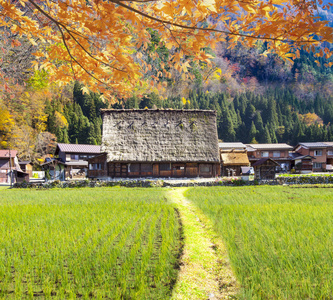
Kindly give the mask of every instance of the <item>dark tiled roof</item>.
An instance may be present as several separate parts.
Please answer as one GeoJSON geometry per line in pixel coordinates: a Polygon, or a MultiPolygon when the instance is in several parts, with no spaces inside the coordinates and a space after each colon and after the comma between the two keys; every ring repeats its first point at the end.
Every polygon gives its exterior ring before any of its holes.
{"type": "Polygon", "coordinates": [[[58,143],[56,153],[60,152],[59,151],[67,153],[86,153],[99,154],[100,152],[100,147],[99,145],[95,145],[77,144],[68,144],[58,143]]]}
{"type": "Polygon", "coordinates": [[[303,155],[299,153],[295,152],[297,153],[290,153],[290,156],[292,160],[300,159],[309,158],[315,158],[309,155],[303,155]]]}
{"type": "Polygon", "coordinates": [[[299,143],[299,145],[309,148],[324,148],[328,147],[328,144],[326,144],[322,142],[306,142],[304,143],[299,143]]]}
{"type": "Polygon", "coordinates": [[[256,166],[262,165],[264,163],[268,160],[270,160],[276,164],[277,165],[279,165],[277,162],[269,158],[263,158],[257,161],[252,165],[253,167],[256,166]]]}

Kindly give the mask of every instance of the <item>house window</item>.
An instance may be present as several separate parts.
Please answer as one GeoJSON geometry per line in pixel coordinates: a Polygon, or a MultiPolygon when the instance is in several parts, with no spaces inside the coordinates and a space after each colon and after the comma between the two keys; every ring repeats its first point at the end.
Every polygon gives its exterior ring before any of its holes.
{"type": "Polygon", "coordinates": [[[322,163],[313,163],[313,168],[316,169],[321,169],[322,167],[322,163]]]}
{"type": "Polygon", "coordinates": [[[273,153],[273,157],[280,157],[281,156],[280,151],[274,151],[273,153]]]}
{"type": "Polygon", "coordinates": [[[200,165],[200,172],[203,173],[210,173],[211,171],[211,166],[209,165],[200,165]]]}
{"type": "Polygon", "coordinates": [[[131,164],[129,170],[129,172],[139,172],[140,170],[140,164],[131,164]]]}
{"type": "Polygon", "coordinates": [[[89,170],[101,170],[102,168],[102,164],[98,163],[93,163],[95,164],[89,164],[89,170]]]}
{"type": "Polygon", "coordinates": [[[314,156],[322,156],[322,150],[315,150],[314,152],[314,156]]]}
{"type": "Polygon", "coordinates": [[[144,172],[152,172],[153,169],[151,164],[141,164],[141,171],[144,172]]]}
{"type": "Polygon", "coordinates": [[[86,155],[79,155],[79,158],[82,159],[87,159],[89,157],[86,155]]]}
{"type": "Polygon", "coordinates": [[[261,153],[261,157],[269,157],[269,152],[267,151],[262,151],[261,153]]]}
{"type": "Polygon", "coordinates": [[[71,160],[79,160],[79,155],[72,154],[70,157],[71,157],[71,160]]]}
{"type": "Polygon", "coordinates": [[[161,172],[162,171],[170,171],[171,169],[171,164],[170,163],[168,164],[160,164],[159,168],[161,172]]]}
{"type": "Polygon", "coordinates": [[[328,150],[327,154],[329,155],[333,155],[333,150],[328,150]]]}

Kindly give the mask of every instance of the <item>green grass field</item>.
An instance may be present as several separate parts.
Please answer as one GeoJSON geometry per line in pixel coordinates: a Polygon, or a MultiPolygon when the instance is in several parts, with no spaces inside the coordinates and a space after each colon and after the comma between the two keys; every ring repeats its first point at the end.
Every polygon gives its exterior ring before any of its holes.
{"type": "Polygon", "coordinates": [[[185,195],[195,203],[214,223],[215,229],[220,235],[226,244],[234,271],[243,288],[240,295],[240,299],[333,299],[333,194],[331,188],[296,188],[276,186],[261,186],[259,187],[233,187],[193,188],[188,190],[185,195]]]}
{"type": "MultiPolygon", "coordinates": [[[[175,294],[172,290],[178,276],[183,234],[185,239],[186,260],[193,256],[192,249],[205,248],[199,238],[193,240],[193,233],[187,233],[195,221],[202,236],[207,238],[208,234],[197,219],[200,213],[180,204],[168,194],[169,189],[115,188],[91,188],[32,190],[1,189],[0,196],[0,299],[72,299],[77,297],[99,299],[182,299],[182,294],[194,294],[187,282],[190,271],[183,270],[175,294]],[[181,215],[190,218],[191,223],[184,217],[182,221],[185,229],[183,233],[176,207],[181,215]]],[[[205,187],[189,188],[185,194],[214,224],[214,229],[225,243],[234,272],[241,286],[238,299],[331,299],[333,295],[333,201],[331,188],[264,186],[248,187],[205,187]]],[[[197,268],[199,278],[189,279],[207,287],[207,295],[203,294],[200,299],[207,299],[210,287],[204,274],[206,263],[199,269],[201,261],[187,261],[186,265],[197,268]]],[[[212,255],[208,263],[218,263],[212,255]]]]}
{"type": "Polygon", "coordinates": [[[166,201],[162,190],[148,189],[99,188],[99,189],[81,188],[83,189],[27,190],[0,190],[0,298],[7,299],[41,298],[72,299],[77,297],[99,299],[165,299],[169,297],[178,272],[177,268],[181,245],[179,220],[173,204],[166,201]]]}

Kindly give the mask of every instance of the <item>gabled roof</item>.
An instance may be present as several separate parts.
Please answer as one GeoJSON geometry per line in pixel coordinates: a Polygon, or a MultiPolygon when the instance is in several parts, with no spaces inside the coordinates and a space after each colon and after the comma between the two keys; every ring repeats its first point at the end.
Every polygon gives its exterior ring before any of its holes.
{"type": "Polygon", "coordinates": [[[103,119],[103,134],[101,151],[107,153],[107,161],[129,162],[220,162],[215,111],[201,110],[139,110],[135,109],[129,110],[121,109],[119,110],[101,110],[103,119]]]}
{"type": "Polygon", "coordinates": [[[57,158],[52,158],[49,157],[45,158],[45,159],[44,163],[40,164],[42,166],[52,164],[60,164],[65,165],[65,163],[61,161],[61,160],[57,158]]]}
{"type": "Polygon", "coordinates": [[[333,147],[333,142],[322,142],[325,144],[329,146],[329,147],[333,147]]]}
{"type": "Polygon", "coordinates": [[[222,149],[240,149],[238,150],[246,149],[246,145],[240,142],[227,143],[221,142],[223,143],[219,143],[219,148],[222,149]]]}
{"type": "Polygon", "coordinates": [[[249,145],[246,145],[246,148],[247,152],[253,152],[257,150],[249,145]]]}
{"type": "Polygon", "coordinates": [[[77,144],[70,144],[58,143],[57,145],[56,152],[54,153],[58,154],[60,152],[59,151],[67,153],[84,153],[99,154],[101,146],[97,145],[77,144]]]}
{"type": "Polygon", "coordinates": [[[0,150],[0,158],[9,158],[11,155],[11,157],[15,157],[16,156],[18,151],[16,150],[0,150]]]}
{"type": "Polygon", "coordinates": [[[221,150],[221,163],[224,165],[240,165],[247,166],[250,164],[249,161],[246,151],[247,150],[228,150],[230,151],[221,150]]]}
{"type": "Polygon", "coordinates": [[[308,155],[303,155],[299,153],[295,152],[294,153],[290,153],[290,156],[292,160],[307,159],[312,159],[315,157],[308,155]]]}
{"type": "Polygon", "coordinates": [[[273,162],[276,166],[280,166],[279,165],[277,162],[270,158],[263,158],[259,160],[252,164],[253,167],[262,165],[263,164],[267,161],[269,160],[273,162]]]}
{"type": "Polygon", "coordinates": [[[248,146],[254,149],[259,150],[292,150],[293,148],[293,147],[285,143],[271,143],[269,144],[245,144],[248,146]]]}
{"type": "Polygon", "coordinates": [[[328,144],[326,144],[322,142],[307,142],[303,143],[299,143],[295,148],[299,148],[297,147],[302,146],[309,149],[324,148],[328,147],[328,144]]]}

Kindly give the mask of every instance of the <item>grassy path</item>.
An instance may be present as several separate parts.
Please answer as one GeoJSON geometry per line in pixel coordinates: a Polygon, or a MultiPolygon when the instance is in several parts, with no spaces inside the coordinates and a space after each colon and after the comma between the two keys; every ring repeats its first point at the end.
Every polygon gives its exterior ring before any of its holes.
{"type": "Polygon", "coordinates": [[[183,225],[185,243],[178,280],[173,291],[172,299],[230,299],[237,294],[238,288],[235,278],[231,270],[225,247],[213,230],[211,222],[190,201],[185,198],[183,194],[187,188],[177,188],[169,191],[167,197],[173,202],[177,204],[183,225]]]}

